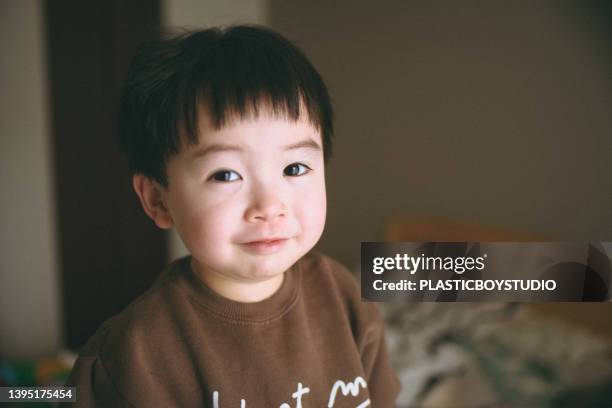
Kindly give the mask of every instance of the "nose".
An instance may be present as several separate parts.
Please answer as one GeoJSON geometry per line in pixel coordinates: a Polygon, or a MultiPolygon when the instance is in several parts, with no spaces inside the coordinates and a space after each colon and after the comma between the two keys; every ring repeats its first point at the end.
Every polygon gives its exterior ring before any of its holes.
{"type": "Polygon", "coordinates": [[[275,221],[279,218],[284,218],[287,213],[287,207],[280,193],[269,188],[259,187],[252,194],[252,198],[250,204],[245,213],[245,218],[247,222],[258,222],[263,221],[268,222],[275,221]]]}

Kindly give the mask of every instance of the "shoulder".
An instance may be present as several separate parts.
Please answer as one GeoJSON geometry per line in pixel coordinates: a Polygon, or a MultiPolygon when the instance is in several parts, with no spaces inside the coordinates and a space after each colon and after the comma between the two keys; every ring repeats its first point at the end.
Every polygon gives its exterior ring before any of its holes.
{"type": "MultiPolygon", "coordinates": [[[[80,351],[69,381],[97,398],[106,398],[112,396],[120,396],[126,401],[148,401],[151,395],[146,395],[146,390],[156,390],[156,397],[163,401],[163,392],[160,388],[162,384],[170,389],[178,384],[181,372],[190,367],[189,355],[185,351],[188,325],[185,321],[194,318],[190,313],[191,302],[179,287],[177,280],[177,262],[173,262],[159,277],[152,287],[135,300],[121,312],[103,323],[80,351]]],[[[121,406],[114,404],[101,404],[105,406],[121,406]]]]}
{"type": "Polygon", "coordinates": [[[362,300],[360,286],[356,278],[344,265],[330,257],[319,252],[313,251],[302,258],[297,265],[300,270],[303,284],[302,289],[306,295],[314,293],[327,296],[330,304],[334,304],[341,308],[345,316],[349,320],[354,336],[357,340],[368,341],[381,334],[384,328],[383,318],[375,303],[362,300]]]}
{"type": "MultiPolygon", "coordinates": [[[[172,379],[176,372],[170,372],[168,364],[169,358],[177,360],[183,358],[180,354],[181,339],[185,334],[181,323],[175,316],[183,316],[190,303],[177,288],[171,264],[158,279],[153,286],[130,304],[123,311],[107,320],[102,324],[81,350],[68,382],[79,387],[92,398],[119,398],[125,401],[143,401],[149,398],[140,391],[158,389],[160,378],[172,379]]],[[[124,406],[115,404],[102,404],[102,406],[124,406]]]]}
{"type": "Polygon", "coordinates": [[[333,281],[340,285],[354,295],[359,293],[359,286],[354,276],[344,265],[330,257],[320,252],[312,251],[307,254],[298,261],[297,265],[300,270],[305,280],[333,281]]]}
{"type": "Polygon", "coordinates": [[[178,290],[175,277],[178,261],[175,261],[167,267],[150,288],[133,301],[119,313],[105,321],[98,329],[81,350],[79,354],[85,356],[97,355],[105,359],[109,359],[124,353],[131,353],[133,348],[141,348],[149,346],[154,339],[158,341],[161,337],[155,334],[168,333],[172,326],[176,324],[173,310],[183,307],[180,304],[185,302],[178,290]]]}

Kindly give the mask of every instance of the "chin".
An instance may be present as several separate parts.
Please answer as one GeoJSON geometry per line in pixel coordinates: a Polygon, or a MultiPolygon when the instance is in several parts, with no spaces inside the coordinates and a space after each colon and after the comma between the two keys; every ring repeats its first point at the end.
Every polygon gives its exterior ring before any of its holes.
{"type": "Polygon", "coordinates": [[[271,278],[279,275],[283,273],[291,267],[295,261],[292,262],[286,259],[272,259],[275,257],[268,257],[268,259],[260,259],[259,262],[257,260],[247,263],[248,267],[248,277],[259,279],[271,278]]]}

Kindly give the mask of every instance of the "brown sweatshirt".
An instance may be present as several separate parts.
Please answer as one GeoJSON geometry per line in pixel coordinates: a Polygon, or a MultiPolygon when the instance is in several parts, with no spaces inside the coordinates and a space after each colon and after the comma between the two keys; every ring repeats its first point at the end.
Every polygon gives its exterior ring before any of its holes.
{"type": "Polygon", "coordinates": [[[221,297],[203,284],[191,270],[189,256],[172,263],[157,283],[120,313],[105,322],[83,348],[66,384],[77,387],[77,407],[184,407],[253,408],[394,407],[400,385],[391,367],[385,343],[383,321],[374,303],[362,302],[356,281],[346,269],[326,256],[311,252],[287,271],[282,285],[274,295],[257,303],[240,303],[221,297]]]}

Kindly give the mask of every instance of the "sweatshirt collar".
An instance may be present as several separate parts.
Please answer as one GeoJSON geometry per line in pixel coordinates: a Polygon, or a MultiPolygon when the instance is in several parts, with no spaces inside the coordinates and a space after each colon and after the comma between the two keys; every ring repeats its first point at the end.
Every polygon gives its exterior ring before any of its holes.
{"type": "Polygon", "coordinates": [[[261,301],[248,303],[231,300],[220,295],[208,287],[193,271],[191,267],[191,255],[177,260],[181,285],[195,302],[211,314],[222,319],[239,323],[267,323],[280,317],[290,310],[297,300],[298,290],[301,283],[301,269],[298,261],[287,270],[281,286],[273,295],[261,301]]]}

